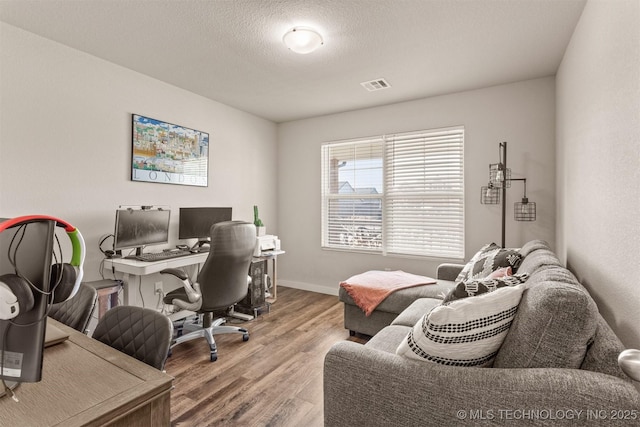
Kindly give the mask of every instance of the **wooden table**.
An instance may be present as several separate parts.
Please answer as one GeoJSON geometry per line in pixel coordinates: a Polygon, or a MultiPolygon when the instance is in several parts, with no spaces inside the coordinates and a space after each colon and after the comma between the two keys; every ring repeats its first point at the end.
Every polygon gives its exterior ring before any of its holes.
{"type": "Polygon", "coordinates": [[[100,425],[121,426],[170,426],[170,393],[174,378],[48,317],[48,322],[70,335],[66,341],[44,349],[42,381],[35,383],[22,383],[15,390],[19,403],[6,396],[0,399],[0,426],[96,426],[100,425]]]}

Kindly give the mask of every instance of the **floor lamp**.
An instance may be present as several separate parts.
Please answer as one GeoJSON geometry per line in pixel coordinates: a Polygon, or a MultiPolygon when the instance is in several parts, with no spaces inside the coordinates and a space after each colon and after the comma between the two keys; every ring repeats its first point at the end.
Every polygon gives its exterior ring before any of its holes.
{"type": "Polygon", "coordinates": [[[507,142],[501,142],[499,145],[499,163],[489,164],[489,182],[486,186],[481,187],[481,204],[501,204],[502,219],[501,226],[502,238],[501,242],[504,249],[505,245],[506,215],[506,190],[511,187],[512,181],[520,181],[524,183],[524,192],[521,201],[514,204],[514,219],[517,221],[536,221],[536,203],[528,200],[526,193],[526,178],[511,178],[511,169],[507,168],[507,142]]]}

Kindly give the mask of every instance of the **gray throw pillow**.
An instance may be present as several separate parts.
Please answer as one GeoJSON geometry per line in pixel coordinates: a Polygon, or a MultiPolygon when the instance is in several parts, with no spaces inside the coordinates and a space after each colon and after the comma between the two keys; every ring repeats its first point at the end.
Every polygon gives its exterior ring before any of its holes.
{"type": "Polygon", "coordinates": [[[495,359],[494,368],[566,368],[579,369],[583,361],[588,347],[595,334],[598,321],[598,308],[588,293],[577,284],[573,285],[554,281],[539,282],[525,291],[510,329],[495,359]]]}

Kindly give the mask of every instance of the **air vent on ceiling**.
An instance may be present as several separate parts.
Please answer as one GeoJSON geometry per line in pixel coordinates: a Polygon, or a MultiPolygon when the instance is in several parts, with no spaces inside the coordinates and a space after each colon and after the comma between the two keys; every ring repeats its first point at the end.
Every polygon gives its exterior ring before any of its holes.
{"type": "Polygon", "coordinates": [[[392,86],[383,78],[373,80],[369,81],[360,83],[361,85],[369,91],[375,91],[388,88],[392,86]]]}

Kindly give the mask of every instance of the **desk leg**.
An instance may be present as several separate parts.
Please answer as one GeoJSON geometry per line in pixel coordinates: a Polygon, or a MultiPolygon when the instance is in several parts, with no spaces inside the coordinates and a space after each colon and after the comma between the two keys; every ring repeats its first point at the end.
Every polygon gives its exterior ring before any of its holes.
{"type": "Polygon", "coordinates": [[[135,292],[131,292],[130,285],[131,287],[131,277],[129,273],[123,273],[123,301],[124,305],[135,305],[135,292]]]}
{"type": "MultiPolygon", "coordinates": [[[[271,279],[272,288],[270,289],[271,296],[266,300],[269,305],[277,300],[277,255],[271,258],[272,263],[271,268],[271,274],[267,273],[271,279]]],[[[269,268],[267,263],[267,269],[269,268]]]]}
{"type": "Polygon", "coordinates": [[[272,293],[273,297],[273,301],[276,301],[277,297],[277,256],[275,256],[272,260],[272,273],[273,291],[272,293]]]}

